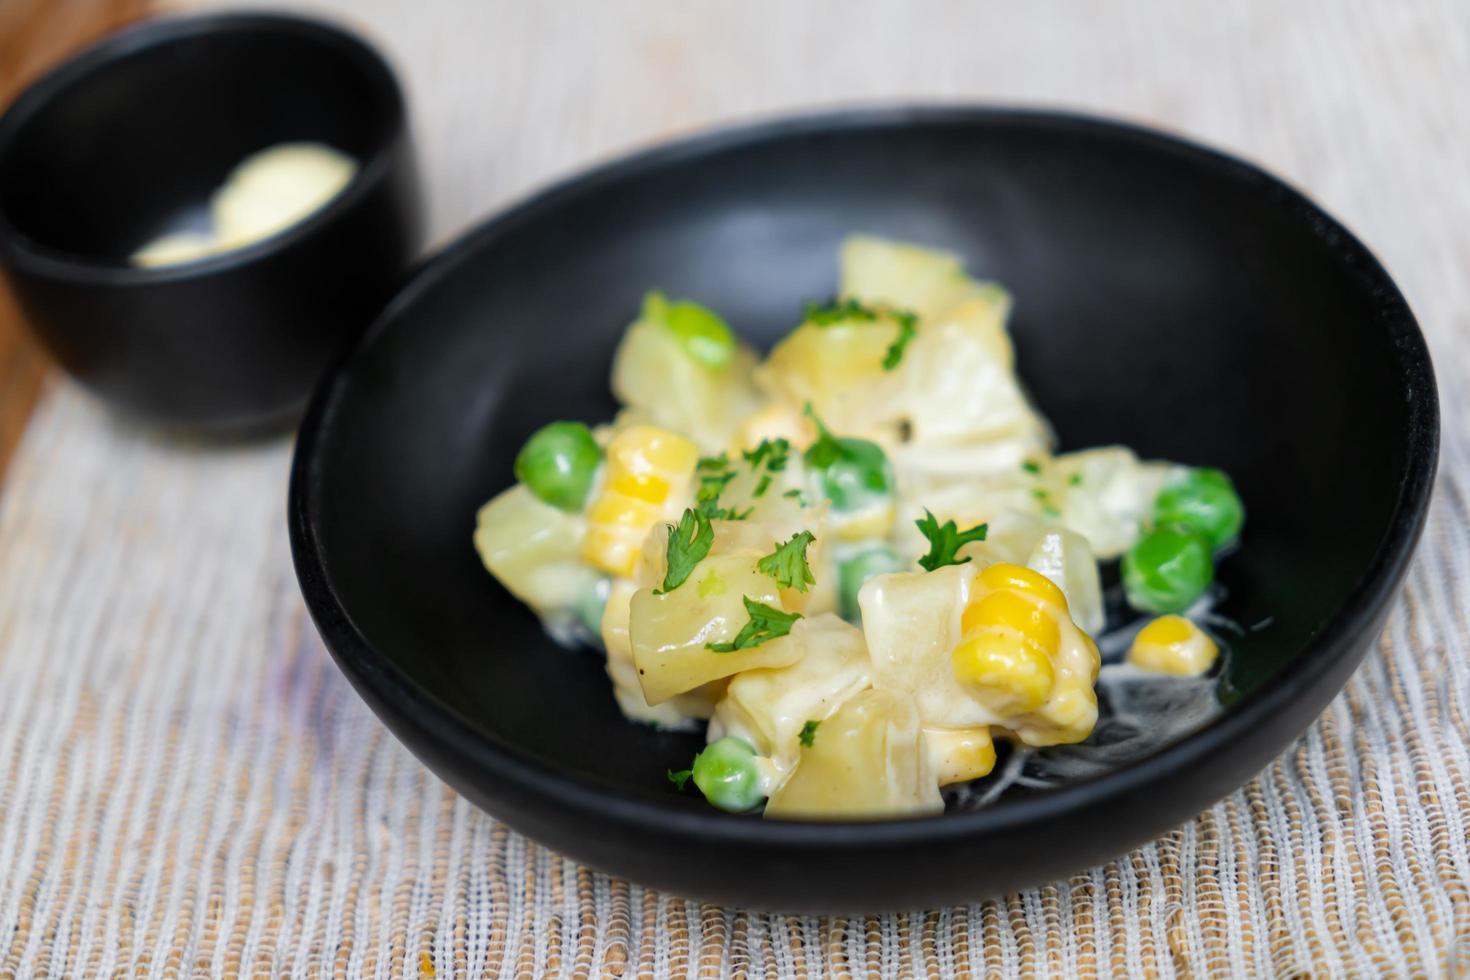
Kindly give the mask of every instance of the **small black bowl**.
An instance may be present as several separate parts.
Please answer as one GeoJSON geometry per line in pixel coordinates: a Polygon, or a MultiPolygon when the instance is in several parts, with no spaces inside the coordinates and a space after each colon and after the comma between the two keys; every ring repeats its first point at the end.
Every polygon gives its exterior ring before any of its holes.
{"type": "Polygon", "coordinates": [[[297,417],[322,369],[382,306],[421,245],[421,208],[403,98],[388,64],[360,38],[320,22],[276,15],[225,14],[144,22],[106,39],[40,79],[19,97],[0,122],[0,257],[29,322],[47,348],[79,380],[126,411],[168,425],[210,430],[246,430],[276,426],[297,417]],[[276,235],[231,252],[171,267],[134,268],[128,256],[145,241],[201,212],[213,191],[243,158],[276,142],[321,141],[354,157],[360,167],[350,184],[321,210],[276,235]]]}
{"type": "Polygon", "coordinates": [[[646,153],[565,182],[483,225],[423,268],[319,390],[301,430],[290,490],[290,530],[300,586],[327,645],[362,696],[419,758],[474,802],[549,845],[607,871],[691,896],[785,910],[875,911],[963,901],[1028,886],[1100,862],[1183,821],[1248,780],[1303,731],[1339,690],[1377,634],[1421,529],[1437,459],[1437,400],[1429,357],[1412,315],[1386,272],[1347,231],[1300,195],[1254,167],[1168,136],[1102,121],[1043,113],[944,108],[862,111],[727,130],[646,153]],[[803,302],[833,293],[839,239],[859,230],[950,248],[1013,291],[1019,367],[1066,448],[1122,441],[1145,455],[1222,466],[1236,479],[1250,513],[1243,546],[1222,564],[1223,614],[1253,629],[1233,638],[1213,717],[1199,728],[1130,748],[1099,737],[1072,752],[1073,772],[1104,764],[1044,791],[1010,791],[989,807],[956,806],[939,818],[809,825],[727,815],[669,787],[665,770],[686,767],[700,740],[629,724],[617,713],[599,657],[560,649],[480,565],[470,541],[476,507],[510,483],[513,454],[533,428],[555,418],[607,419],[609,355],[647,287],[707,302],[745,336],[767,345],[794,326],[803,302]]]}

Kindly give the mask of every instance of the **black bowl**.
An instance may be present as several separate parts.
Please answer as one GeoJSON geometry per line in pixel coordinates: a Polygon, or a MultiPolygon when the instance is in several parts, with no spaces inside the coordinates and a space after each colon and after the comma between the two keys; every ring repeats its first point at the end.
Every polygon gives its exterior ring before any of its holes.
{"type": "Polygon", "coordinates": [[[300,434],[290,493],[290,529],[298,576],[310,610],[343,671],[399,738],[448,783],[512,826],[595,867],[689,896],[783,910],[876,911],[970,900],[1038,883],[1099,862],[1167,830],[1241,785],[1300,734],[1339,690],[1377,634],[1421,529],[1437,457],[1437,399],[1426,346],[1400,293],[1362,244],[1302,196],[1252,166],[1164,135],[1101,121],[1043,113],[924,107],[843,113],[718,132],[642,154],[563,183],[481,226],[423,269],[318,391],[300,434]],[[874,232],[960,251],[975,273],[1003,281],[1016,295],[1014,331],[1022,374],[1068,448],[1121,440],[1145,455],[1221,465],[1235,477],[1250,512],[1244,546],[1223,565],[1224,614],[1255,628],[1234,640],[1214,719],[1199,730],[1124,758],[1114,770],[929,819],[809,825],[722,814],[668,787],[665,770],[685,766],[699,740],[627,724],[617,712],[598,657],[554,647],[531,616],[482,569],[469,541],[478,504],[510,483],[513,453],[534,427],[554,418],[606,419],[608,357],[646,287],[710,303],[744,335],[767,345],[795,325],[802,302],[833,293],[837,242],[851,231],[874,232]]]}
{"type": "Polygon", "coordinates": [[[213,430],[263,428],[297,417],[322,370],[381,307],[421,245],[421,210],[402,94],[389,67],[365,42],[333,26],[294,17],[226,14],[143,23],[108,38],[40,79],[0,118],[0,256],[28,320],[46,347],[79,380],[119,407],[157,422],[213,430]],[[360,168],[351,183],[324,208],[284,231],[244,248],[188,264],[137,268],[127,258],[141,243],[198,213],[231,169],[248,155],[277,142],[320,140],[356,158],[360,168]]]}

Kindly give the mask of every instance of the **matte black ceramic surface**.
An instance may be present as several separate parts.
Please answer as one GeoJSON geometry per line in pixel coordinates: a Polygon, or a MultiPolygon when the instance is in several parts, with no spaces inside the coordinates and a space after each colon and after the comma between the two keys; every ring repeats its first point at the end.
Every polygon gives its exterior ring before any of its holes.
{"type": "Polygon", "coordinates": [[[31,325],[58,360],[81,381],[126,410],[156,421],[199,428],[246,429],[284,421],[300,411],[321,371],[391,294],[420,244],[420,207],[401,91],[388,67],[364,42],[332,26],[290,17],[229,14],[148,22],[107,39],[35,83],[0,120],[0,255],[31,325]],[[128,255],[158,234],[204,216],[209,196],[243,158],[274,143],[297,140],[323,141],[358,160],[358,175],[331,203],[300,224],[243,249],[185,265],[149,269],[130,266],[128,255]]]}
{"type": "Polygon", "coordinates": [[[422,270],[319,391],[301,432],[291,490],[291,536],[304,595],[328,645],[364,698],[427,765],[475,802],[532,836],[596,867],[691,896],[789,910],[875,910],[933,905],[996,894],[1085,868],[1165,831],[1245,782],[1307,726],[1342,685],[1376,635],[1420,530],[1437,456],[1437,405],[1430,361],[1410,311],[1382,268],[1346,231],[1293,191],[1244,163],[1155,133],[1086,119],[1026,112],[932,109],[857,112],[736,129],[649,152],[561,185],[483,225],[422,270]],[[808,825],[725,815],[669,788],[664,771],[686,765],[699,740],[631,725],[620,718],[597,655],[560,649],[480,565],[470,541],[477,506],[510,483],[513,454],[530,431],[553,418],[607,419],[609,355],[647,287],[706,302],[763,347],[796,325],[803,301],[832,295],[839,239],[861,230],[958,250],[976,274],[1004,282],[1015,294],[1014,332],[1021,372],[1067,448],[1123,441],[1147,456],[1221,465],[1235,477],[1250,513],[1242,548],[1223,563],[1224,613],[1256,629],[1233,642],[1215,721],[1098,776],[925,820],[808,825]]]}

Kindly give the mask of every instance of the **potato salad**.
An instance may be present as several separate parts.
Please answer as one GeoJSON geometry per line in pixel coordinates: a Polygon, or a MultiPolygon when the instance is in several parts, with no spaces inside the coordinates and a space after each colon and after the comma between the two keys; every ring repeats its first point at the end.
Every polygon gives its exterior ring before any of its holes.
{"type": "Polygon", "coordinates": [[[609,424],[553,421],[531,436],[514,462],[516,483],[481,508],[473,541],[488,570],[565,644],[591,644],[604,650],[613,694],[628,719],[666,728],[705,727],[708,745],[681,770],[668,772],[670,792],[697,792],[720,809],[791,819],[870,819],[939,813],[945,806],[941,789],[989,775],[1002,741],[1022,749],[1084,742],[1098,721],[1099,636],[1106,626],[1098,562],[1119,558],[1126,603],[1140,614],[1127,663],[1163,678],[1196,677],[1213,669],[1219,647],[1200,624],[1216,560],[1239,536],[1245,511],[1223,472],[1141,459],[1121,445],[1054,454],[1051,431],[1017,378],[1007,321],[1012,299],[1001,285],[972,278],[955,255],[873,237],[851,237],[841,247],[837,299],[807,307],[789,334],[762,360],[717,313],[695,302],[650,292],[617,348],[610,382],[622,408],[609,424]]]}

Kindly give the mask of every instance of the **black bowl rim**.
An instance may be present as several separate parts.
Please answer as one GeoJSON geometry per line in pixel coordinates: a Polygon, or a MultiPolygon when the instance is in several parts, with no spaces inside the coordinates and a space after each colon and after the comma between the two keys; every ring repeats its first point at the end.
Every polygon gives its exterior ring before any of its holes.
{"type": "Polygon", "coordinates": [[[592,820],[709,844],[830,852],[936,843],[998,833],[1128,795],[1187,771],[1290,704],[1351,650],[1353,636],[1374,626],[1407,566],[1424,523],[1438,459],[1439,409],[1432,364],[1424,337],[1398,288],[1371,252],[1340,224],[1295,189],[1251,163],[1183,137],[1094,115],[1049,109],[926,103],[850,107],[724,126],[629,154],[552,183],[480,223],[419,266],[370,327],[320,380],[299,431],[288,491],[289,536],[301,591],[327,646],[350,681],[396,712],[428,742],[472,761],[501,784],[592,820]],[[1144,144],[1253,185],[1310,227],[1371,290],[1378,318],[1392,338],[1410,397],[1407,463],[1389,525],[1367,569],[1328,624],[1269,684],[1233,705],[1200,730],[1126,766],[1046,792],[935,817],[833,822],[765,820],[661,803],[608,785],[553,772],[536,757],[471,725],[400,669],[358,630],[324,570],[313,514],[313,472],[344,374],[357,353],[393,324],[397,315],[487,242],[508,232],[564,199],[596,191],[606,183],[670,164],[796,136],[923,125],[980,125],[1002,123],[1071,130],[1144,144]]]}
{"type": "Polygon", "coordinates": [[[389,176],[395,147],[407,129],[407,110],[402,88],[391,65],[382,53],[361,36],[336,23],[291,13],[225,11],[216,13],[146,18],[112,33],[56,65],[31,82],[0,117],[0,160],[7,154],[21,130],[69,88],[126,57],[195,38],[246,31],[267,31],[310,40],[336,48],[358,63],[369,83],[381,91],[386,109],[385,133],[342,190],[306,217],[266,237],[234,249],[182,263],[147,267],[53,248],[31,238],[13,225],[0,207],[0,261],[43,278],[83,284],[140,285],[188,280],[232,270],[285,250],[311,237],[349,212],[389,176]]]}

